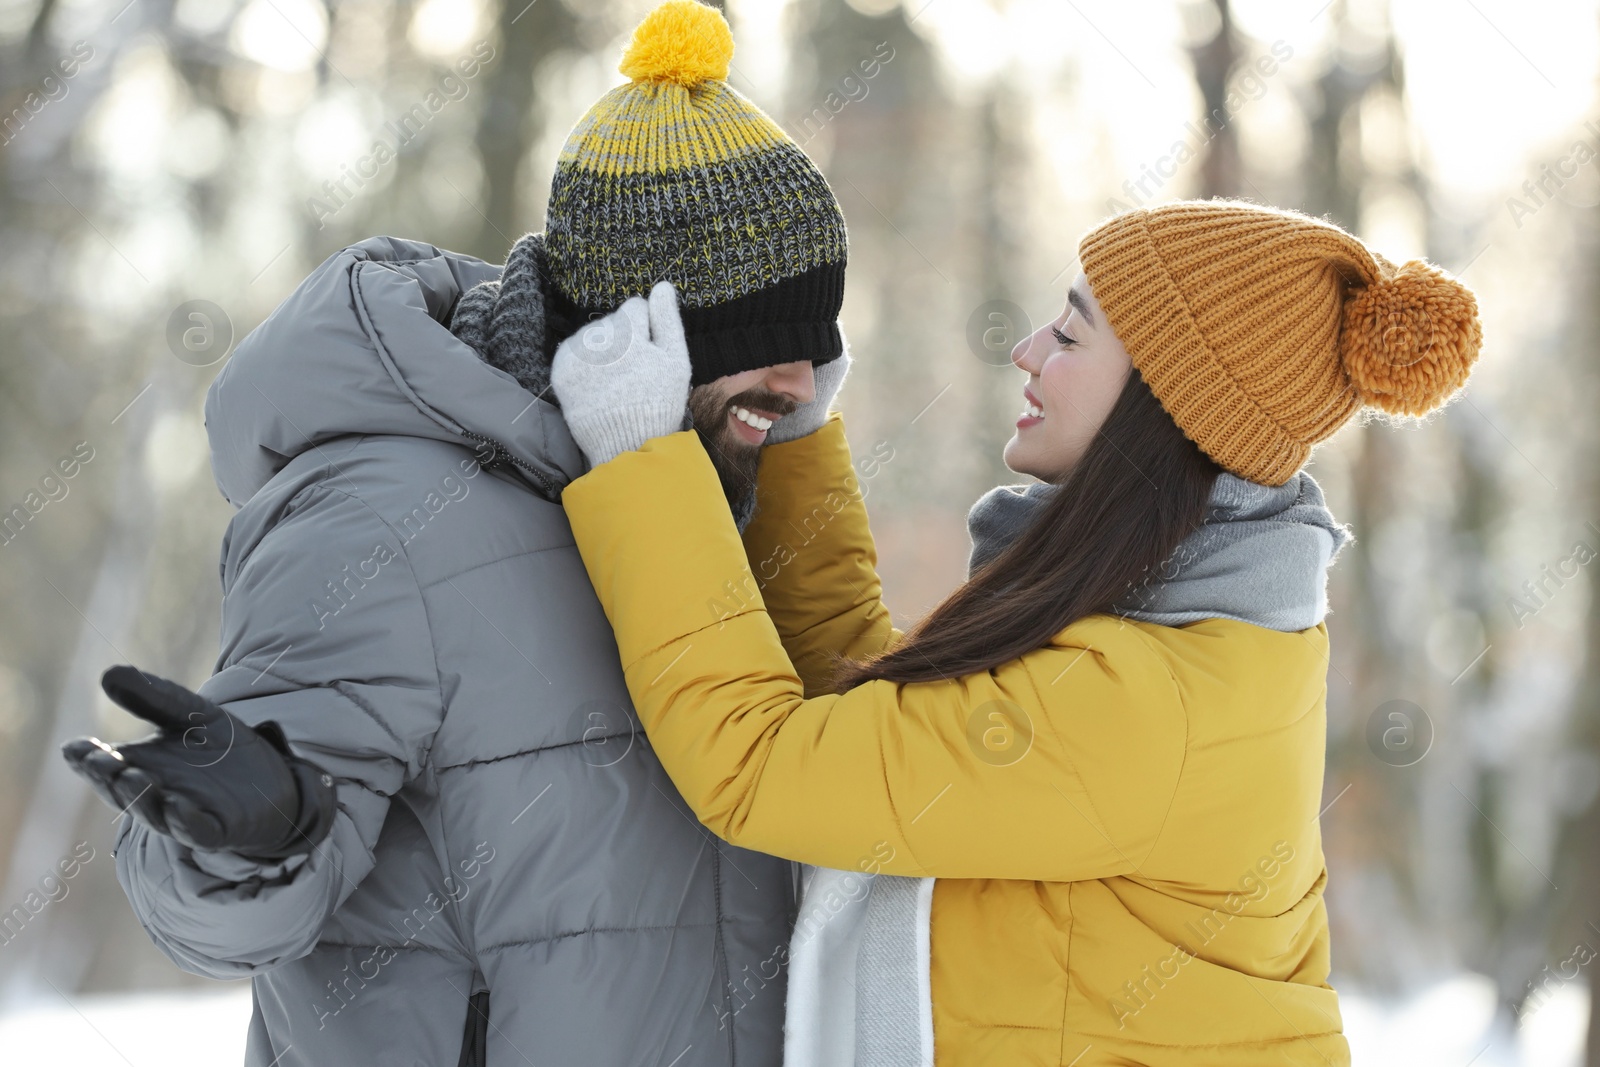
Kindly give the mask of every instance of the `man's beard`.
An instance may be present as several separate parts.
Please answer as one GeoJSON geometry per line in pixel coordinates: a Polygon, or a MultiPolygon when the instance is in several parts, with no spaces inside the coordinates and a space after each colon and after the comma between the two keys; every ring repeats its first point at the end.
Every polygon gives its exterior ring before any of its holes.
{"type": "Polygon", "coordinates": [[[798,406],[794,401],[764,388],[754,388],[729,397],[709,383],[692,389],[689,399],[689,411],[693,425],[717,472],[725,495],[736,517],[749,515],[753,509],[756,482],[764,446],[751,444],[739,438],[729,421],[732,408],[737,406],[765,411],[780,416],[788,414],[798,406]]]}

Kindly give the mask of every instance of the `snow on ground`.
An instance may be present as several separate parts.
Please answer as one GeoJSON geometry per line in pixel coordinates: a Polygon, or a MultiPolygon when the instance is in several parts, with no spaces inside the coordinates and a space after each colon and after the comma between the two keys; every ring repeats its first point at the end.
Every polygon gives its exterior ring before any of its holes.
{"type": "Polygon", "coordinates": [[[1588,1019],[1588,988],[1577,980],[1552,989],[1532,1010],[1526,1011],[1518,1027],[1494,1022],[1495,986],[1488,977],[1465,973],[1439,983],[1398,1003],[1386,1003],[1338,985],[1345,1031],[1352,1050],[1352,1067],[1513,1067],[1581,1067],[1584,1040],[1588,1019]]]}
{"type": "Polygon", "coordinates": [[[250,983],[238,982],[221,992],[168,991],[163,993],[73,996],[70,1001],[50,989],[30,1006],[0,1017],[0,1062],[17,1065],[50,1064],[65,1067],[236,1067],[243,1063],[246,1033],[251,1015],[250,983]]]}
{"type": "MultiPolygon", "coordinates": [[[[0,1049],[7,1064],[53,1064],[65,1067],[230,1067],[241,1064],[251,1005],[247,982],[224,991],[80,996],[67,1001],[52,991],[31,1007],[0,1017],[0,1049]]],[[[1580,1067],[1588,1010],[1588,990],[1576,980],[1556,989],[1515,1028],[1494,1025],[1494,986],[1488,978],[1464,973],[1395,1004],[1341,988],[1341,1008],[1356,1067],[1580,1067]]]]}

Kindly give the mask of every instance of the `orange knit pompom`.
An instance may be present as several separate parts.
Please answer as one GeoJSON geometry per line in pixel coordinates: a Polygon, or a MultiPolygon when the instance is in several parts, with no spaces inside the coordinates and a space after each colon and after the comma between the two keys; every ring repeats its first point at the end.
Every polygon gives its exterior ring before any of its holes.
{"type": "Polygon", "coordinates": [[[1407,261],[1392,276],[1351,292],[1344,305],[1338,356],[1360,400],[1391,415],[1421,416],[1441,404],[1464,384],[1479,353],[1483,335],[1472,290],[1441,270],[1420,260],[1407,261]]]}

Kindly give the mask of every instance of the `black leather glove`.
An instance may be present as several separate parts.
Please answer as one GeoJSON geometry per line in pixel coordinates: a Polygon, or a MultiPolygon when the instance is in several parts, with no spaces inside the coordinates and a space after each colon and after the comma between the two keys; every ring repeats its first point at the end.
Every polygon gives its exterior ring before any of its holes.
{"type": "Polygon", "coordinates": [[[336,810],[333,780],[316,765],[291,754],[279,725],[268,720],[253,728],[217,704],[173,682],[122,665],[107,669],[101,680],[103,690],[116,704],[159,728],[159,733],[138,741],[108,745],[95,738],[76,738],[61,748],[66,761],[113,807],[128,811],[152,829],[198,851],[230,851],[249,859],[272,863],[314,849],[330,832],[336,810]]]}

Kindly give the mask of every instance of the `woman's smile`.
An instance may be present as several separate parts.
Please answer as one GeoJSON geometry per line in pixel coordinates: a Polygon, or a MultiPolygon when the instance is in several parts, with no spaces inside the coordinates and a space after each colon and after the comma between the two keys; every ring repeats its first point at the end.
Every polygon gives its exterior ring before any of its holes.
{"type": "Polygon", "coordinates": [[[1023,390],[1024,408],[1015,423],[1016,432],[1004,449],[1004,461],[1011,470],[1050,482],[1062,479],[1081,457],[1120,394],[1132,366],[1129,354],[1114,333],[1105,327],[1104,314],[1090,288],[1086,275],[1081,270],[1069,289],[1062,313],[1020,342],[1013,351],[1012,363],[1026,374],[1023,390]]]}
{"type": "Polygon", "coordinates": [[[1024,408],[1016,423],[1016,427],[1020,430],[1036,425],[1044,420],[1044,415],[1041,403],[1030,389],[1025,386],[1023,390],[1025,403],[1024,408]]]}

